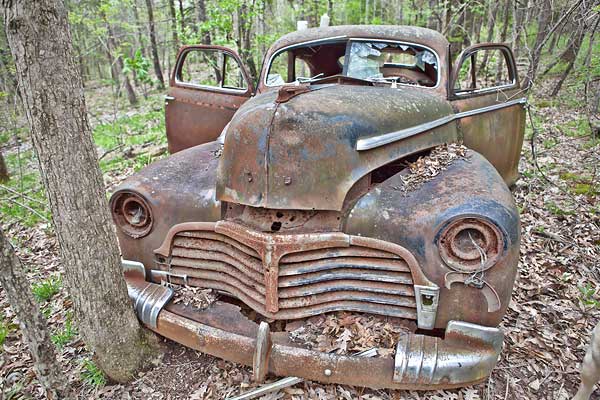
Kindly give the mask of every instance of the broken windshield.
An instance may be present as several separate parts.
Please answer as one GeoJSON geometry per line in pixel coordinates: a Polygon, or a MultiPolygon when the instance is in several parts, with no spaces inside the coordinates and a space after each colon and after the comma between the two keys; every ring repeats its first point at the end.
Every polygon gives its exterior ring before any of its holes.
{"type": "Polygon", "coordinates": [[[312,81],[336,75],[342,75],[353,78],[371,81],[381,85],[388,85],[395,88],[398,84],[428,87],[436,87],[438,80],[438,58],[430,49],[415,44],[399,42],[352,39],[315,44],[295,46],[289,49],[278,52],[271,60],[265,82],[266,86],[278,86],[287,83],[312,81]]]}

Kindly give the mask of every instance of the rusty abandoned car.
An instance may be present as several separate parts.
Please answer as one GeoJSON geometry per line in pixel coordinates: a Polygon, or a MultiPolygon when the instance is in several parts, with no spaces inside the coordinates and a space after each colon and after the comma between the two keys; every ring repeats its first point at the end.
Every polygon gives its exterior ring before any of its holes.
{"type": "MultiPolygon", "coordinates": [[[[497,363],[504,336],[499,326],[509,302],[517,270],[520,237],[519,216],[509,187],[515,183],[525,124],[524,98],[511,50],[506,45],[490,43],[471,46],[451,60],[449,42],[439,33],[428,29],[403,26],[338,26],[293,32],[276,41],[267,52],[256,88],[236,52],[217,46],[187,46],[180,50],[166,99],[167,138],[171,155],[150,165],[125,181],[115,190],[110,203],[121,249],[126,280],[140,321],[158,334],[203,352],[252,367],[254,379],[260,381],[268,374],[375,388],[434,389],[464,386],[484,381],[497,363]],[[368,314],[412,324],[415,328],[400,336],[392,351],[370,358],[320,351],[295,342],[283,325],[337,312],[368,314]],[[425,179],[415,179],[411,165],[453,148],[463,152],[425,179]],[[172,301],[178,286],[210,289],[220,297],[202,308],[172,301]]],[[[435,160],[424,169],[437,168],[435,160]]]]}

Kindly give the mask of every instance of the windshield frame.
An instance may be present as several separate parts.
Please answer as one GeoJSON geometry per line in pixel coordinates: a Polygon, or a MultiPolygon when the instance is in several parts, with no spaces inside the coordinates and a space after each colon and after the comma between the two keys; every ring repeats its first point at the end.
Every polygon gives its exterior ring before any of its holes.
{"type": "MultiPolygon", "coordinates": [[[[386,39],[378,38],[352,37],[344,36],[339,36],[296,43],[279,49],[270,56],[262,80],[262,84],[267,88],[276,88],[288,84],[292,84],[292,82],[281,84],[272,85],[267,83],[267,79],[274,60],[278,55],[286,51],[296,48],[305,47],[311,44],[324,44],[340,42],[346,42],[346,54],[352,42],[381,42],[386,43],[401,44],[420,47],[431,52],[436,57],[436,84],[433,86],[425,86],[402,83],[398,82],[397,86],[404,86],[416,88],[433,89],[439,88],[442,76],[441,73],[440,56],[434,49],[426,45],[404,40],[386,39]]],[[[344,64],[344,70],[347,68],[344,64]]]]}

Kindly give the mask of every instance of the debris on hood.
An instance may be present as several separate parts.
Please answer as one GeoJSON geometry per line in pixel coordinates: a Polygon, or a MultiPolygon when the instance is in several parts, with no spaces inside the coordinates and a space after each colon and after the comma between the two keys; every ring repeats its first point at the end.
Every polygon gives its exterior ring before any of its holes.
{"type": "Polygon", "coordinates": [[[456,159],[468,159],[467,151],[467,147],[461,144],[452,143],[445,145],[439,146],[435,148],[427,155],[419,158],[414,162],[409,164],[406,174],[401,174],[402,185],[394,189],[407,193],[415,190],[424,183],[433,179],[443,171],[447,169],[456,159]]]}

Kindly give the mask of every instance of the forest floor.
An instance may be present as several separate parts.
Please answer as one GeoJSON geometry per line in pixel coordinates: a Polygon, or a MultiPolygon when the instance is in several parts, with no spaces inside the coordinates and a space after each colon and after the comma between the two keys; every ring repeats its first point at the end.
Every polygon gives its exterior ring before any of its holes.
{"type": "MultiPolygon", "coordinates": [[[[567,86],[556,100],[546,96],[549,81],[536,89],[531,99],[534,123],[539,130],[535,136],[538,169],[535,165],[530,143],[533,132],[529,125],[520,163],[521,176],[514,193],[521,214],[522,232],[520,267],[511,304],[502,324],[506,337],[500,362],[486,383],[457,390],[422,392],[387,391],[306,382],[262,398],[267,399],[490,399],[570,399],[579,382],[578,369],[588,344],[590,331],[600,318],[600,209],[597,201],[600,194],[600,140],[592,139],[581,106],[581,94],[576,85],[567,86]]],[[[108,399],[221,399],[253,388],[250,369],[197,352],[165,340],[163,361],[128,385],[108,385],[77,334],[71,310],[71,302],[61,285],[61,268],[56,240],[49,222],[49,213],[31,147],[26,140],[23,128],[18,135],[0,135],[0,142],[11,171],[17,171],[10,182],[0,187],[0,209],[2,225],[28,270],[33,290],[49,320],[53,340],[59,349],[64,371],[83,398],[108,399]]],[[[108,87],[87,89],[88,106],[108,191],[123,179],[159,157],[165,156],[166,145],[161,94],[153,94],[137,108],[128,108],[121,101],[113,102],[108,87]]],[[[35,378],[30,358],[4,294],[0,290],[0,399],[41,398],[41,390],[35,378]]],[[[326,323],[339,324],[340,319],[328,318],[326,323]]],[[[349,342],[360,338],[349,336],[349,342]]]]}

